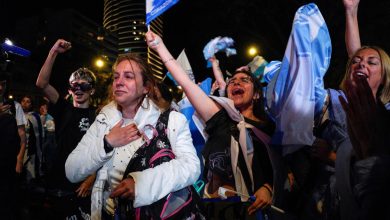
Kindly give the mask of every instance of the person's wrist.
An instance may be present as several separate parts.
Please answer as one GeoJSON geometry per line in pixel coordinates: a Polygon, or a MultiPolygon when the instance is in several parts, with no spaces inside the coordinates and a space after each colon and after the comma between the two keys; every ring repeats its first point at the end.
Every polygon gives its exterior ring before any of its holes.
{"type": "Polygon", "coordinates": [[[165,59],[167,60],[162,60],[163,64],[165,64],[171,61],[174,61],[175,59],[171,57],[172,58],[165,59]]]}
{"type": "Polygon", "coordinates": [[[273,196],[273,192],[271,188],[271,187],[266,184],[263,184],[262,187],[263,187],[269,192],[270,196],[273,196]]]}
{"type": "Polygon", "coordinates": [[[345,10],[345,14],[348,16],[356,17],[357,15],[358,10],[357,7],[355,8],[350,8],[345,10]]]}

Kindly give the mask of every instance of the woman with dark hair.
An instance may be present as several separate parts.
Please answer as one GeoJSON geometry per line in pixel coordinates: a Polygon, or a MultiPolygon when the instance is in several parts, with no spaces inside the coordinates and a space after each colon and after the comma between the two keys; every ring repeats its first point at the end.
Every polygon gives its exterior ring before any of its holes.
{"type": "MultiPolygon", "coordinates": [[[[271,204],[273,191],[273,171],[269,154],[268,144],[269,138],[272,134],[274,125],[264,112],[262,102],[261,87],[256,79],[249,72],[242,70],[237,71],[227,83],[227,98],[209,96],[202,91],[199,86],[192,82],[167,49],[159,36],[152,32],[147,32],[146,37],[148,45],[157,52],[168,70],[183,89],[191,103],[206,125],[205,131],[209,137],[202,153],[205,160],[205,173],[207,181],[204,194],[210,197],[217,197],[219,187],[229,188],[247,195],[254,195],[257,199],[247,208],[250,215],[258,209],[264,208],[271,204]]],[[[242,200],[247,202],[248,198],[243,196],[242,200]]]]}
{"type": "MultiPolygon", "coordinates": [[[[171,193],[186,189],[196,181],[200,173],[200,163],[193,146],[188,125],[184,116],[180,113],[166,110],[159,100],[155,100],[155,82],[150,68],[145,59],[135,54],[125,54],[118,57],[112,68],[113,73],[112,94],[113,100],[103,108],[77,147],[69,156],[66,163],[66,173],[69,180],[73,182],[77,182],[89,175],[98,172],[92,195],[92,219],[112,219],[117,217],[131,219],[137,214],[146,219],[156,218],[156,205],[161,208],[161,200],[169,194],[173,197],[178,195],[171,193]],[[166,151],[168,156],[175,156],[169,160],[163,157],[163,163],[155,165],[151,162],[156,155],[165,155],[166,151]],[[158,150],[165,150],[162,153],[151,154],[158,150]]],[[[188,212],[181,213],[174,209],[174,215],[179,218],[185,218],[193,214],[192,209],[188,212]]],[[[168,210],[163,209],[161,215],[165,214],[168,210]]]]}

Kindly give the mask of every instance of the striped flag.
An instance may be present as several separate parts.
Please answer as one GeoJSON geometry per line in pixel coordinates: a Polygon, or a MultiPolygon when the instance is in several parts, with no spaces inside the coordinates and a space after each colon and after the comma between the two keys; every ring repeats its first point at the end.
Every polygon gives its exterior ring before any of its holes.
{"type": "Polygon", "coordinates": [[[151,23],[150,22],[163,13],[178,2],[180,0],[146,0],[146,23],[147,25],[151,23]]]}

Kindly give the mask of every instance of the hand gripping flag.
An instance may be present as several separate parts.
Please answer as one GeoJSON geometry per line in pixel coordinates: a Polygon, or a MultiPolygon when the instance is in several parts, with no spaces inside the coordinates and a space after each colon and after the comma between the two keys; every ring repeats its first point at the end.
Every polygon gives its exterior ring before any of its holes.
{"type": "Polygon", "coordinates": [[[150,22],[163,13],[178,2],[180,0],[146,0],[146,23],[147,25],[151,23],[150,22]]]}

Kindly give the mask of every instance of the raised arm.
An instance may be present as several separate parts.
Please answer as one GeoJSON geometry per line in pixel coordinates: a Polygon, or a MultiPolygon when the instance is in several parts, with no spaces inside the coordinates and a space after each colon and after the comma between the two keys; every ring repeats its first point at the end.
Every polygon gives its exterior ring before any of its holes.
{"type": "Polygon", "coordinates": [[[218,87],[219,92],[219,96],[225,96],[226,88],[226,83],[224,79],[223,78],[223,74],[219,66],[219,60],[214,56],[215,57],[211,57],[209,60],[212,64],[213,73],[216,81],[216,83],[218,87]]]}
{"type": "Polygon", "coordinates": [[[146,39],[148,46],[157,52],[167,69],[172,75],[177,82],[183,89],[189,100],[195,109],[197,111],[204,121],[208,121],[213,115],[219,111],[221,107],[214,102],[210,97],[202,91],[200,87],[190,80],[188,76],[182,68],[176,61],[172,56],[164,44],[161,38],[153,32],[150,31],[146,33],[146,39]]]}
{"type": "Polygon", "coordinates": [[[58,91],[51,85],[49,83],[53,65],[54,65],[55,60],[58,53],[63,53],[70,49],[71,47],[71,43],[66,41],[62,39],[58,39],[49,52],[49,53],[40,71],[36,82],[36,86],[43,90],[44,94],[48,98],[50,102],[55,103],[58,101],[59,95],[58,91]]]}
{"type": "Polygon", "coordinates": [[[349,58],[350,57],[361,47],[360,35],[359,34],[358,17],[357,19],[359,0],[343,0],[344,5],[345,9],[346,25],[345,37],[346,47],[348,54],[349,58]]]}

